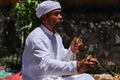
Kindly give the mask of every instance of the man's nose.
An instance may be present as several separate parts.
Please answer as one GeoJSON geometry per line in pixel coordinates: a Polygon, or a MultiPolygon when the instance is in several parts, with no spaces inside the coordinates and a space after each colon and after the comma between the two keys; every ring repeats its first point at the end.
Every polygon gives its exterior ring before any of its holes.
{"type": "Polygon", "coordinates": [[[62,20],[62,15],[60,13],[58,16],[58,19],[62,20]]]}
{"type": "Polygon", "coordinates": [[[62,18],[62,15],[60,14],[59,13],[58,18],[62,18]]]}

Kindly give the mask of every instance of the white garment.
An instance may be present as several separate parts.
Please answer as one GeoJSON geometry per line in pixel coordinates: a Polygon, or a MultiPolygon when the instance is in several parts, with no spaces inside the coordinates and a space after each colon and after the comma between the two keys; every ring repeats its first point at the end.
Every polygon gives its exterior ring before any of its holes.
{"type": "Polygon", "coordinates": [[[95,80],[91,75],[84,73],[83,74],[79,74],[71,76],[65,77],[52,78],[47,78],[43,80],[95,80]]]}
{"type": "Polygon", "coordinates": [[[95,80],[90,74],[82,73],[84,74],[79,74],[68,77],[64,77],[61,79],[57,79],[60,80],[95,80]]]}
{"type": "Polygon", "coordinates": [[[54,34],[56,38],[57,44],[57,53],[54,52],[52,48],[54,45],[52,45],[51,38],[52,35],[53,37],[53,33],[48,30],[42,25],[32,31],[29,35],[26,40],[25,47],[22,58],[22,74],[23,80],[50,80],[56,78],[58,78],[63,75],[76,74],[77,74],[77,69],[76,71],[77,66],[76,65],[76,61],[70,61],[70,59],[73,53],[72,52],[70,49],[65,49],[63,45],[62,40],[59,34],[57,33],[54,34]],[[56,56],[56,57],[53,56],[57,55],[56,56]]]}

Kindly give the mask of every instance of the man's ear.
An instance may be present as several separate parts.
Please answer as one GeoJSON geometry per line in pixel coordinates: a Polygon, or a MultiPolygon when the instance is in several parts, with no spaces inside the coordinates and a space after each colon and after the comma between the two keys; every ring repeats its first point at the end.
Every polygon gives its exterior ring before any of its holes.
{"type": "Polygon", "coordinates": [[[45,15],[44,14],[41,18],[41,21],[44,23],[46,23],[47,20],[45,15]]]}
{"type": "Polygon", "coordinates": [[[43,21],[46,19],[45,16],[42,16],[41,19],[43,21]]]}

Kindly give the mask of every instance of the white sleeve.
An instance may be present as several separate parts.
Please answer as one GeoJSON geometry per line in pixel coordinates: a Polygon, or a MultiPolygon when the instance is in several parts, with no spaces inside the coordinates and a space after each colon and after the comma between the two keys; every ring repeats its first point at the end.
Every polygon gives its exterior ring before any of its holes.
{"type": "Polygon", "coordinates": [[[64,47],[62,39],[60,35],[57,36],[58,40],[59,43],[58,43],[60,47],[60,53],[62,57],[62,61],[70,61],[74,53],[72,52],[70,47],[67,49],[64,47]]]}
{"type": "Polygon", "coordinates": [[[64,61],[68,61],[73,60],[72,57],[73,59],[73,54],[75,53],[72,52],[70,47],[67,49],[66,50],[63,46],[62,55],[62,60],[64,61]]]}
{"type": "Polygon", "coordinates": [[[45,73],[45,74],[54,75],[63,75],[76,74],[77,72],[76,67],[77,69],[76,63],[77,65],[76,61],[68,61],[68,59],[71,59],[69,58],[67,59],[67,57],[72,56],[71,55],[72,54],[70,50],[67,51],[66,49],[64,49],[65,51],[66,52],[66,50],[70,55],[69,56],[67,55],[69,54],[65,53],[63,56],[67,56],[65,57],[63,58],[66,59],[66,61],[61,61],[53,59],[51,57],[50,53],[45,44],[41,39],[37,39],[37,40],[31,42],[31,43],[30,47],[29,47],[32,52],[33,56],[33,59],[35,63],[33,64],[36,64],[32,66],[38,66],[40,71],[37,72],[41,72],[41,71],[45,73]]]}

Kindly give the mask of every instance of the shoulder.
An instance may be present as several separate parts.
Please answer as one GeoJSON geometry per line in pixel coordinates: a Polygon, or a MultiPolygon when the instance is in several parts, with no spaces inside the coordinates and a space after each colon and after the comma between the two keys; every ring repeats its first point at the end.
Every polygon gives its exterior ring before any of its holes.
{"type": "Polygon", "coordinates": [[[35,28],[32,32],[29,32],[31,33],[27,36],[29,37],[30,36],[37,36],[43,34],[43,32],[40,27],[35,28]]]}
{"type": "Polygon", "coordinates": [[[31,40],[42,39],[45,35],[41,28],[39,27],[36,28],[31,32],[30,33],[26,39],[27,40],[31,40]]]}

